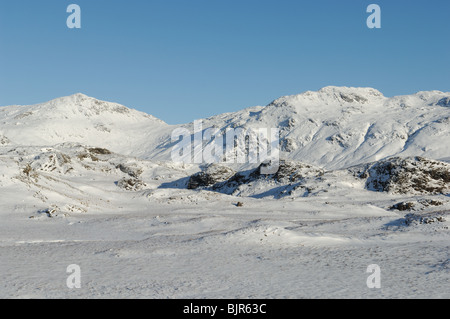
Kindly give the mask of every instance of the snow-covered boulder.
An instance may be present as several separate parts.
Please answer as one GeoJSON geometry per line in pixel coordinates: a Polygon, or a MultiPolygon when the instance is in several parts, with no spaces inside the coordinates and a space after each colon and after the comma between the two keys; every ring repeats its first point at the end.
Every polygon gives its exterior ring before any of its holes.
{"type": "Polygon", "coordinates": [[[450,164],[417,156],[405,158],[396,157],[349,169],[357,175],[357,176],[366,180],[366,187],[368,190],[392,193],[393,194],[444,194],[450,192],[450,164]]]}
{"type": "Polygon", "coordinates": [[[232,169],[226,166],[222,165],[215,164],[211,164],[204,167],[202,171],[198,173],[191,176],[188,183],[188,189],[195,189],[203,187],[208,187],[227,180],[237,173],[232,169]]]}

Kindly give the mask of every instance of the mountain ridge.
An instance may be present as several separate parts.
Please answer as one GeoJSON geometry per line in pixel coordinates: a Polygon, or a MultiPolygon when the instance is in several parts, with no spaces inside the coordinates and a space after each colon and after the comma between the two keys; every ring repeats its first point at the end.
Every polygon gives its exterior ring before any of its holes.
{"type": "MultiPolygon", "coordinates": [[[[432,91],[421,91],[414,94],[386,97],[379,90],[368,88],[327,86],[317,91],[307,91],[299,94],[280,97],[265,106],[254,106],[235,112],[220,114],[202,120],[203,130],[216,127],[222,132],[229,128],[280,128],[281,159],[297,160],[329,169],[337,169],[380,160],[393,156],[421,156],[435,159],[448,158],[450,154],[450,132],[448,128],[450,121],[450,92],[432,91]]],[[[79,93],[30,106],[8,106],[0,108],[0,134],[4,144],[31,145],[51,145],[66,142],[73,142],[111,149],[112,151],[145,159],[164,161],[170,161],[172,147],[171,134],[175,128],[187,128],[193,133],[193,123],[170,125],[146,113],[137,111],[116,103],[102,101],[79,93]]]]}

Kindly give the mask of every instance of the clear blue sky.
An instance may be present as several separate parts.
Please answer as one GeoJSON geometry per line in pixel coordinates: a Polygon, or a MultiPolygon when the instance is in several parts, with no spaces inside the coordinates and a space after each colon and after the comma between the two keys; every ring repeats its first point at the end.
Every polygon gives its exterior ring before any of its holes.
{"type": "Polygon", "coordinates": [[[415,1],[411,0],[326,0],[119,0],[0,0],[0,105],[21,104],[32,104],[79,92],[101,99],[120,103],[151,114],[171,124],[183,123],[220,113],[235,111],[249,106],[264,105],[281,96],[319,89],[327,85],[348,86],[370,86],[378,89],[388,96],[414,93],[423,90],[450,91],[450,0],[415,1]],[[67,6],[72,3],[78,4],[82,11],[82,28],[77,30],[66,28],[67,6]],[[382,29],[368,29],[366,7],[372,3],[380,4],[382,11],[382,29]]]}

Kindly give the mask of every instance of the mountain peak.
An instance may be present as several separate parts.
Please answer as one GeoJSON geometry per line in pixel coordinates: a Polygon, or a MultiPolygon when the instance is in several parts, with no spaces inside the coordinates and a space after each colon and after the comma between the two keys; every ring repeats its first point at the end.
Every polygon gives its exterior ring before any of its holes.
{"type": "MultiPolygon", "coordinates": [[[[49,103],[55,102],[60,103],[67,103],[71,102],[75,103],[92,102],[96,101],[101,102],[104,102],[97,99],[86,95],[82,93],[76,93],[71,95],[62,97],[56,98],[48,102],[49,103]]],[[[112,103],[110,102],[105,102],[103,103],[112,103]]]]}
{"type": "Polygon", "coordinates": [[[88,98],[90,97],[82,93],[76,93],[72,95],[69,97],[80,98],[88,98]]]}
{"type": "Polygon", "coordinates": [[[328,86],[319,90],[318,93],[325,94],[339,94],[339,95],[343,94],[366,96],[383,97],[384,95],[379,91],[373,88],[367,87],[349,87],[341,86],[343,87],[335,86],[328,86]]]}
{"type": "Polygon", "coordinates": [[[56,98],[44,103],[39,103],[42,104],[48,104],[46,103],[55,104],[76,103],[81,103],[85,101],[92,100],[98,100],[96,99],[88,96],[82,93],[76,93],[74,94],[60,97],[56,98]]]}
{"type": "Polygon", "coordinates": [[[82,93],[76,93],[68,96],[57,98],[45,103],[38,104],[39,108],[57,110],[64,113],[73,114],[79,113],[89,117],[90,116],[96,116],[109,113],[110,114],[115,113],[126,114],[130,114],[132,110],[120,104],[112,102],[108,102],[97,99],[86,95],[82,93]]]}
{"type": "Polygon", "coordinates": [[[288,96],[284,96],[274,101],[269,105],[282,106],[291,104],[294,105],[321,105],[336,104],[336,102],[342,105],[351,103],[354,104],[367,104],[372,102],[386,99],[382,93],[375,89],[367,87],[348,87],[328,86],[316,91],[307,91],[299,94],[288,96]]]}

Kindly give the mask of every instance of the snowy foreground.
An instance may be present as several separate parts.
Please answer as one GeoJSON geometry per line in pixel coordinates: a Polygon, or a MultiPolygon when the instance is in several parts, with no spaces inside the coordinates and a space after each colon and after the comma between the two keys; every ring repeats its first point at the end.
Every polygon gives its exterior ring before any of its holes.
{"type": "MultiPolygon", "coordinates": [[[[229,195],[208,190],[189,190],[184,187],[190,168],[166,163],[155,163],[109,154],[90,159],[86,148],[73,146],[56,149],[18,148],[3,149],[0,168],[2,201],[0,214],[1,298],[361,298],[450,298],[449,224],[450,199],[448,195],[404,195],[366,190],[358,179],[344,172],[331,172],[316,180],[303,182],[331,185],[326,193],[317,185],[308,187],[319,191],[302,197],[292,195],[279,198],[229,195]],[[68,265],[77,264],[81,269],[81,289],[69,289],[66,284],[68,265]],[[370,264],[377,264],[381,269],[381,289],[369,289],[366,284],[369,274],[365,272],[370,264]],[[129,184],[116,181],[138,172],[145,185],[135,184],[138,189],[130,189],[129,184]],[[396,203],[415,203],[405,211],[392,208],[396,203]],[[21,161],[14,161],[16,152],[22,154],[21,161]]],[[[258,189],[268,186],[259,180],[258,189]]],[[[267,182],[275,191],[280,187],[267,182]]]]}
{"type": "Polygon", "coordinates": [[[79,94],[32,106],[9,106],[0,109],[0,298],[398,298],[450,298],[450,116],[450,93],[436,91],[422,92],[409,96],[387,98],[373,88],[329,88],[278,99],[266,107],[257,107],[205,119],[203,128],[281,128],[281,161],[278,171],[271,175],[261,175],[260,167],[178,164],[170,160],[171,148],[170,134],[177,127],[191,128],[191,124],[171,126],[151,116],[114,103],[104,102],[79,94]],[[81,272],[81,288],[70,289],[67,284],[69,265],[79,265],[81,272]],[[369,265],[378,265],[381,271],[381,288],[368,288],[369,265]]]}
{"type": "Polygon", "coordinates": [[[333,198],[328,205],[321,200],[268,201],[246,200],[244,209],[233,207],[234,198],[206,194],[198,203],[172,204],[147,203],[148,208],[136,211],[131,207],[98,214],[75,215],[65,218],[28,219],[29,209],[26,204],[3,207],[0,240],[2,282],[0,288],[1,298],[252,298],[449,298],[449,240],[448,223],[439,224],[403,226],[403,214],[386,211],[375,206],[389,199],[371,195],[370,204],[360,198],[333,198]],[[78,263],[82,272],[82,289],[69,290],[66,285],[66,266],[78,263]],[[382,289],[369,289],[366,285],[366,269],[369,264],[378,264],[381,269],[382,289]]]}

